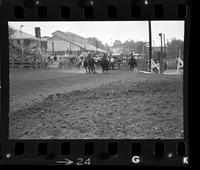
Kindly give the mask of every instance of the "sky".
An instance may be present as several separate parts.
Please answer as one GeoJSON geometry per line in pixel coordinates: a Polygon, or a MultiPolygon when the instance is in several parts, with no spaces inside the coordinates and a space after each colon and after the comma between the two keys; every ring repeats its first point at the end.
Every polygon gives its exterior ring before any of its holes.
{"type": "MultiPolygon", "coordinates": [[[[20,29],[20,26],[23,24],[22,31],[30,34],[35,35],[35,31],[34,27],[41,27],[41,36],[50,36],[54,31],[59,30],[64,32],[68,31],[79,35],[85,38],[91,37],[95,37],[99,39],[103,44],[107,43],[111,46],[115,40],[119,40],[123,42],[127,40],[142,41],[149,41],[148,28],[148,21],[75,21],[51,22],[8,22],[9,25],[16,29],[20,29]]],[[[151,21],[152,37],[152,46],[160,46],[160,38],[158,34],[161,33],[165,34],[165,39],[170,41],[173,38],[184,40],[184,21],[151,21]]]]}

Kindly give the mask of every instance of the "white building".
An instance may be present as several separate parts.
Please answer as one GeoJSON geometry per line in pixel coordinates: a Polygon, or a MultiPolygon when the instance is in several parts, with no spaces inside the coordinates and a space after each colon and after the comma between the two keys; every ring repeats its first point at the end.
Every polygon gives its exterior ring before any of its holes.
{"type": "Polygon", "coordinates": [[[68,32],[66,32],[66,33],[59,30],[56,31],[52,33],[52,37],[47,40],[47,51],[50,51],[57,54],[63,55],[70,52],[76,55],[77,53],[78,55],[84,51],[88,51],[93,52],[91,51],[105,52],[104,50],[97,48],[94,46],[88,43],[87,39],[84,38],[78,35],[68,32]]]}

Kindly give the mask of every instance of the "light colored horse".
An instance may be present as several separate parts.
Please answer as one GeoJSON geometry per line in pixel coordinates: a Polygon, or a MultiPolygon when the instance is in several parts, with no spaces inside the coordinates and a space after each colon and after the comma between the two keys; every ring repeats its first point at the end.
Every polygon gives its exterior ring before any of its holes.
{"type": "Polygon", "coordinates": [[[75,59],[71,58],[64,58],[60,60],[58,65],[58,69],[62,70],[60,69],[66,69],[64,70],[69,69],[76,68],[80,68],[80,67],[82,63],[82,62],[77,60],[77,62],[75,59]]]}

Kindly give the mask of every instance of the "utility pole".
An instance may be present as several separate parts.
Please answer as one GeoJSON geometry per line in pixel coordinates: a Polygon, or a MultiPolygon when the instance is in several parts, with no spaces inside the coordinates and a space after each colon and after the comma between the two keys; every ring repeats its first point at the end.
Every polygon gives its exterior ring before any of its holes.
{"type": "Polygon", "coordinates": [[[22,35],[22,29],[23,25],[21,25],[20,28],[21,40],[21,47],[22,57],[23,59],[23,48],[22,35]]]}
{"type": "Polygon", "coordinates": [[[175,45],[175,57],[177,60],[178,56],[178,47],[179,46],[175,45]]]}
{"type": "Polygon", "coordinates": [[[54,41],[52,41],[52,51],[54,57],[54,41]]]}
{"type": "Polygon", "coordinates": [[[164,54],[166,54],[166,49],[165,38],[165,34],[163,34],[163,38],[164,48],[164,54]]]}
{"type": "Polygon", "coordinates": [[[152,43],[151,30],[151,21],[150,20],[148,21],[149,27],[149,72],[151,72],[151,66],[152,52],[152,43]]]}
{"type": "Polygon", "coordinates": [[[159,33],[159,35],[161,39],[161,50],[160,63],[160,73],[163,73],[163,50],[162,37],[162,33],[159,33]]]}
{"type": "Polygon", "coordinates": [[[96,54],[97,52],[97,38],[96,40],[96,54]]]}

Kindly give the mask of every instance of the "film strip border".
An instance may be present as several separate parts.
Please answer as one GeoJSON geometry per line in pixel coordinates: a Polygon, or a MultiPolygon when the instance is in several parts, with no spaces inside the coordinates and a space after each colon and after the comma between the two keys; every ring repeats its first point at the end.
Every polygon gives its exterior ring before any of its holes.
{"type": "MultiPolygon", "coordinates": [[[[51,164],[60,164],[69,165],[73,164],[80,165],[116,164],[121,165],[185,165],[189,164],[188,155],[188,143],[183,140],[164,140],[160,141],[154,140],[120,140],[122,141],[114,140],[113,141],[107,140],[74,140],[46,141],[42,140],[14,141],[11,140],[6,142],[0,141],[0,164],[51,164]]],[[[0,8],[4,8],[4,20],[16,21],[21,21],[25,20],[30,21],[41,20],[45,21],[52,20],[56,21],[93,20],[97,21],[104,20],[178,20],[186,20],[186,27],[190,14],[190,1],[182,0],[171,1],[167,0],[147,0],[149,1],[130,0],[122,1],[106,0],[78,1],[80,0],[67,1],[63,0],[55,1],[39,0],[33,0],[28,2],[27,0],[0,0],[0,8]]],[[[190,39],[188,34],[186,40],[190,39]]],[[[6,127],[5,123],[2,127],[6,127]]],[[[187,131],[187,127],[183,128],[187,131]]]]}
{"type": "Polygon", "coordinates": [[[3,143],[0,147],[0,162],[3,164],[44,164],[83,165],[150,165],[189,165],[187,143],[182,140],[163,140],[161,141],[157,140],[153,141],[153,140],[148,141],[148,140],[143,141],[139,140],[134,141],[128,140],[102,140],[95,141],[89,140],[73,140],[45,141],[19,141],[10,141],[7,150],[3,149],[3,143]]]}
{"type": "Polygon", "coordinates": [[[69,1],[61,0],[57,1],[39,0],[9,0],[7,3],[6,0],[0,0],[4,3],[8,10],[7,18],[10,20],[20,21],[23,20],[31,20],[29,21],[37,20],[41,20],[45,21],[52,20],[56,21],[65,20],[98,20],[96,21],[103,20],[146,20],[150,19],[155,20],[183,20],[187,18],[188,14],[188,9],[190,6],[190,1],[184,0],[168,1],[170,0],[126,0],[122,1],[112,0],[77,0],[69,1]]]}

